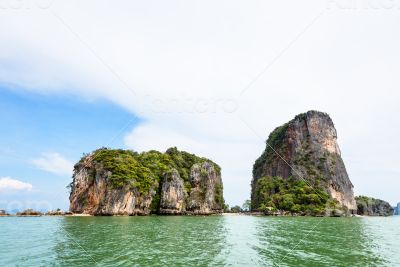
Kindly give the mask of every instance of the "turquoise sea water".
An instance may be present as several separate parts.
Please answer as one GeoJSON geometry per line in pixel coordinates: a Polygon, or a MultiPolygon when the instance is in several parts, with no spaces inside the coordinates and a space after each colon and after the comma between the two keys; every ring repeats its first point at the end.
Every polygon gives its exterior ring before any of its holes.
{"type": "Polygon", "coordinates": [[[33,218],[8,217],[0,218],[0,266],[400,266],[400,216],[385,218],[311,218],[261,217],[228,215],[224,216],[194,217],[189,216],[163,217],[159,216],[141,217],[41,217],[33,218]]]}

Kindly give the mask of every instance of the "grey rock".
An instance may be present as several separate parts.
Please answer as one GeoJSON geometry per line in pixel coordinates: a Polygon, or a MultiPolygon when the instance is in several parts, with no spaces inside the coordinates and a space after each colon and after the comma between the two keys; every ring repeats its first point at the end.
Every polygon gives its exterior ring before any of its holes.
{"type": "Polygon", "coordinates": [[[368,197],[364,196],[358,196],[360,197],[356,197],[357,205],[357,213],[358,215],[371,216],[391,216],[394,214],[394,210],[388,202],[378,199],[368,197]]]}
{"type": "Polygon", "coordinates": [[[144,195],[139,193],[136,189],[131,187],[130,185],[126,185],[121,188],[115,188],[109,184],[109,180],[111,173],[103,168],[102,166],[91,161],[91,156],[89,155],[84,165],[80,165],[75,168],[72,186],[71,184],[70,205],[70,211],[74,213],[96,215],[149,215],[151,212],[150,205],[151,207],[152,198],[155,194],[155,190],[151,190],[148,194],[144,195]],[[91,173],[95,173],[95,178],[91,179],[91,173]]]}
{"type": "Polygon", "coordinates": [[[186,209],[187,213],[196,214],[205,214],[222,213],[223,208],[222,189],[223,191],[221,176],[217,172],[214,167],[212,163],[206,161],[201,164],[197,164],[193,165],[191,170],[190,177],[191,186],[192,186],[189,196],[187,200],[187,205],[186,209]]]}
{"type": "Polygon", "coordinates": [[[215,164],[205,159],[202,163],[194,163],[190,169],[189,181],[184,181],[176,169],[171,169],[163,174],[162,178],[155,182],[147,193],[139,192],[137,188],[134,184],[128,183],[121,187],[115,188],[110,182],[112,173],[103,168],[101,164],[94,162],[91,153],[80,161],[75,167],[73,178],[71,185],[70,202],[70,211],[74,213],[96,215],[148,215],[152,213],[177,215],[184,214],[206,215],[211,214],[222,213],[224,205],[223,194],[223,187],[219,167],[215,164]]]}
{"type": "Polygon", "coordinates": [[[162,185],[161,196],[160,210],[160,214],[181,214],[185,209],[185,199],[187,194],[182,180],[177,170],[173,169],[170,173],[165,174],[162,185]]]}
{"type": "Polygon", "coordinates": [[[399,202],[395,208],[395,212],[394,215],[400,215],[400,204],[399,202]]]}
{"type": "Polygon", "coordinates": [[[256,199],[254,195],[254,187],[258,179],[264,176],[279,176],[286,179],[291,176],[298,179],[304,179],[313,184],[317,179],[332,199],[335,199],[350,212],[354,213],[357,209],[353,191],[353,185],[350,180],[345,167],[337,141],[337,133],[332,120],[328,114],[316,111],[310,111],[296,116],[293,120],[279,127],[272,132],[267,142],[267,146],[263,154],[256,162],[253,170],[252,193],[252,200],[256,199]]]}

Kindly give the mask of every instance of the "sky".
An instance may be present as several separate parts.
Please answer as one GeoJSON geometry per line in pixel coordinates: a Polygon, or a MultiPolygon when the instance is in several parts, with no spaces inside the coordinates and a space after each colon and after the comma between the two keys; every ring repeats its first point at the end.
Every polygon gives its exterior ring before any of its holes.
{"type": "Polygon", "coordinates": [[[300,113],[310,110],[321,110],[331,115],[338,132],[338,140],[355,193],[383,199],[394,205],[400,201],[399,142],[400,58],[399,47],[400,1],[319,1],[167,1],[115,1],[5,0],[0,5],[0,208],[11,210],[31,206],[45,209],[68,208],[68,191],[66,187],[71,181],[73,165],[83,154],[103,146],[143,151],[153,149],[163,151],[172,146],[209,158],[221,165],[226,203],[232,205],[240,204],[249,199],[252,165],[265,148],[265,141],[272,130],[300,113]]]}

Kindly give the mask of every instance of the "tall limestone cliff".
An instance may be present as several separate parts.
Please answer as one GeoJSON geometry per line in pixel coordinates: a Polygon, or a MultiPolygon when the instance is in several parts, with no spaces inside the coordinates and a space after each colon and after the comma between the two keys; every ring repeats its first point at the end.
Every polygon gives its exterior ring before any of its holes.
{"type": "Polygon", "coordinates": [[[102,148],[84,156],[75,166],[70,196],[70,212],[95,215],[147,215],[152,213],[159,214],[212,214],[222,212],[224,204],[223,193],[223,188],[219,166],[211,161],[173,148],[168,149],[166,153],[154,151],[139,153],[127,150],[115,150],[102,148]]]}
{"type": "Polygon", "coordinates": [[[261,157],[254,163],[252,186],[252,210],[259,210],[268,207],[293,213],[302,213],[318,215],[326,214],[328,209],[339,210],[354,213],[357,209],[353,191],[353,186],[348,176],[337,141],[337,133],[333,123],[328,114],[316,111],[310,111],[303,114],[298,115],[291,121],[275,129],[270,135],[267,141],[267,146],[261,157]]]}

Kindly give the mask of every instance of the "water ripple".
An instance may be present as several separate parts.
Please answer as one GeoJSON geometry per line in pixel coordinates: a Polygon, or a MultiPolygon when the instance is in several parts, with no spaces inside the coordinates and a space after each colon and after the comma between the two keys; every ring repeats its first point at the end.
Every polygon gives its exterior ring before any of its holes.
{"type": "Polygon", "coordinates": [[[14,217],[0,218],[0,266],[221,266],[377,266],[394,266],[400,262],[400,217],[382,218],[293,218],[267,217],[235,216],[185,217],[181,216],[171,217],[149,216],[151,217],[60,217],[20,218],[14,217]]]}

